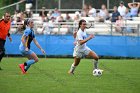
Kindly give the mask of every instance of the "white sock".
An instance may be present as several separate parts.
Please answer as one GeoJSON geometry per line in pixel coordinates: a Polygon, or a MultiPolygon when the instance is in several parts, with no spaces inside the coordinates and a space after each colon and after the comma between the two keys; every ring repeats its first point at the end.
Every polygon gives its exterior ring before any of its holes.
{"type": "Polygon", "coordinates": [[[71,66],[70,71],[71,72],[73,73],[76,67],[75,65],[74,67],[74,62],[71,66]]]}

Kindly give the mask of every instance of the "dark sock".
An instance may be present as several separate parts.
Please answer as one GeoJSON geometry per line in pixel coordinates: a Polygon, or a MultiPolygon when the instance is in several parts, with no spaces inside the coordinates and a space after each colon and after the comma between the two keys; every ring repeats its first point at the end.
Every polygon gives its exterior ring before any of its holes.
{"type": "Polygon", "coordinates": [[[96,59],[94,62],[93,60],[94,68],[94,69],[98,69],[98,61],[96,59]]]}
{"type": "Polygon", "coordinates": [[[35,60],[28,60],[28,61],[24,63],[25,68],[24,69],[26,72],[30,67],[31,65],[35,63],[35,60]]]}
{"type": "Polygon", "coordinates": [[[24,66],[27,66],[27,64],[28,63],[24,62],[24,66]]]}
{"type": "Polygon", "coordinates": [[[4,57],[5,53],[4,51],[0,51],[0,63],[2,59],[4,57]]]}

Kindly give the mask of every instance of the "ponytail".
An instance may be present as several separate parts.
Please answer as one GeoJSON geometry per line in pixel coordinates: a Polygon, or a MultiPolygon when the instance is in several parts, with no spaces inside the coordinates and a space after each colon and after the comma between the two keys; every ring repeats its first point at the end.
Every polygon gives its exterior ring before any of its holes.
{"type": "Polygon", "coordinates": [[[27,25],[27,20],[29,19],[26,19],[25,21],[24,19],[23,30],[25,30],[27,25]]]}
{"type": "Polygon", "coordinates": [[[25,21],[24,19],[23,30],[24,30],[27,28],[25,27],[29,25],[27,24],[31,23],[29,22],[33,20],[32,19],[26,19],[25,21]]]}
{"type": "Polygon", "coordinates": [[[80,24],[81,26],[82,22],[86,22],[83,18],[81,21],[80,19],[78,26],[78,31],[80,28],[80,24]]]}
{"type": "Polygon", "coordinates": [[[79,31],[80,26],[79,24],[78,29],[79,31]]]}

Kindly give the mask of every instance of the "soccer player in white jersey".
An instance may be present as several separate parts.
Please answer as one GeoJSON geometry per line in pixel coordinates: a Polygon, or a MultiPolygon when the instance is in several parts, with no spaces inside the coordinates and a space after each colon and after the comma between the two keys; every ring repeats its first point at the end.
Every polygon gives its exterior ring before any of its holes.
{"type": "Polygon", "coordinates": [[[68,73],[70,74],[74,74],[74,71],[76,67],[77,67],[80,62],[81,58],[83,58],[85,56],[89,56],[93,58],[94,59],[93,61],[94,65],[94,69],[98,69],[98,60],[99,58],[97,54],[89,48],[86,44],[86,42],[95,37],[94,36],[93,34],[92,34],[87,37],[86,32],[86,27],[87,29],[86,25],[86,21],[82,19],[82,20],[79,21],[79,25],[78,30],[75,34],[74,32],[74,38],[76,39],[76,43],[73,54],[74,59],[74,63],[72,64],[70,69],[68,73]]]}

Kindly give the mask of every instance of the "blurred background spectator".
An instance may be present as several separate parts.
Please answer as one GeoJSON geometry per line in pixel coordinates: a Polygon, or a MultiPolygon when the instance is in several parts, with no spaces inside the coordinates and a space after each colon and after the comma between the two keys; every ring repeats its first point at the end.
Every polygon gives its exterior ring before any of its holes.
{"type": "Polygon", "coordinates": [[[116,22],[117,19],[118,21],[118,16],[120,16],[120,14],[117,9],[117,6],[114,6],[113,11],[115,12],[112,13],[111,22],[116,22]]]}
{"type": "Polygon", "coordinates": [[[67,11],[65,19],[63,19],[67,22],[72,22],[73,21],[71,17],[70,17],[68,12],[67,11]]]}
{"type": "Polygon", "coordinates": [[[125,15],[126,7],[125,8],[124,3],[125,2],[121,1],[119,7],[118,6],[118,11],[122,17],[125,15]]]}
{"type": "Polygon", "coordinates": [[[131,15],[129,11],[129,8],[126,8],[125,15],[124,14],[124,19],[131,19],[131,15]]]}
{"type": "Polygon", "coordinates": [[[48,22],[44,22],[43,25],[42,29],[43,27],[42,33],[45,34],[51,34],[52,31],[55,26],[55,22],[54,24],[55,20],[55,19],[56,18],[52,17],[51,18],[48,22]]]}
{"type": "Polygon", "coordinates": [[[138,16],[138,12],[140,5],[140,3],[133,2],[135,3],[128,3],[128,5],[130,9],[131,17],[137,17],[138,16]]]}
{"type": "Polygon", "coordinates": [[[56,18],[60,16],[61,14],[61,12],[56,8],[55,8],[51,16],[52,17],[56,18]]]}
{"type": "Polygon", "coordinates": [[[109,14],[105,4],[103,4],[102,3],[101,8],[98,14],[99,22],[103,22],[108,19],[109,19],[109,14]]]}
{"type": "Polygon", "coordinates": [[[124,28],[125,24],[124,22],[125,22],[122,17],[123,16],[118,16],[118,19],[115,24],[115,28],[116,32],[121,32],[121,34],[124,28]]]}
{"type": "Polygon", "coordinates": [[[43,21],[45,21],[47,16],[47,11],[44,10],[47,8],[43,7],[42,6],[42,10],[39,12],[39,16],[41,16],[43,21]]]}
{"type": "Polygon", "coordinates": [[[82,17],[88,17],[88,14],[89,8],[87,4],[85,4],[82,9],[81,14],[82,17]]]}
{"type": "Polygon", "coordinates": [[[96,17],[96,9],[91,6],[93,5],[89,5],[89,9],[88,16],[91,17],[96,17]]]}
{"type": "Polygon", "coordinates": [[[32,9],[33,4],[33,0],[26,0],[25,10],[28,11],[30,11],[31,7],[32,9]]]}

